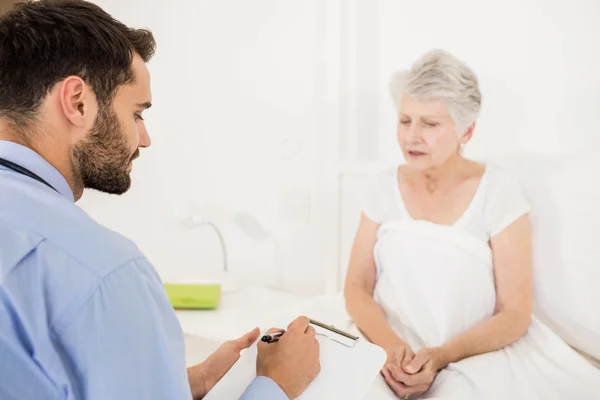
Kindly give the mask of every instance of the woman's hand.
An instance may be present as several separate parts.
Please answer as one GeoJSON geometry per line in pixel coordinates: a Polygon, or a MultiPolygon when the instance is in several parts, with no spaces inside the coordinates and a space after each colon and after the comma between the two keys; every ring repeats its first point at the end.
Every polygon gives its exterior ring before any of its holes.
{"type": "Polygon", "coordinates": [[[413,359],[415,355],[411,348],[405,342],[399,341],[391,346],[385,349],[387,354],[387,358],[386,365],[391,364],[401,368],[407,367],[413,359]]]}
{"type": "Polygon", "coordinates": [[[409,393],[409,388],[405,382],[410,379],[410,375],[402,371],[404,367],[408,366],[413,359],[414,353],[408,344],[401,341],[399,341],[391,346],[386,348],[387,358],[386,364],[382,370],[382,373],[388,385],[396,394],[400,398],[402,398],[409,393]]]}
{"type": "Polygon", "coordinates": [[[442,348],[429,348],[423,349],[416,353],[409,363],[405,366],[399,367],[395,364],[389,363],[382,371],[387,383],[397,396],[401,399],[408,399],[417,397],[428,391],[435,378],[438,371],[447,365],[445,354],[442,348]]]}
{"type": "Polygon", "coordinates": [[[424,348],[417,352],[409,364],[403,369],[410,374],[416,374],[427,371],[432,371],[434,374],[448,365],[448,358],[443,347],[433,347],[431,348],[424,348]]]}

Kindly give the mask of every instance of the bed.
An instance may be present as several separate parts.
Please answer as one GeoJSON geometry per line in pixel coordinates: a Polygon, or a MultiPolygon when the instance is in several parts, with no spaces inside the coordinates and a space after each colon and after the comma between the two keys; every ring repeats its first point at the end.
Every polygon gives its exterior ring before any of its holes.
{"type": "MultiPolygon", "coordinates": [[[[532,207],[534,287],[534,314],[571,346],[600,369],[600,273],[600,176],[600,152],[593,151],[588,154],[569,156],[522,154],[509,155],[488,160],[488,162],[504,169],[512,174],[519,182],[532,207]]],[[[341,329],[353,329],[351,321],[345,311],[343,294],[338,293],[310,298],[286,305],[284,310],[264,316],[263,321],[288,321],[300,314],[332,324],[341,329]]],[[[396,399],[387,388],[383,379],[379,377],[366,399],[396,399]]],[[[213,341],[204,341],[190,337],[191,348],[187,352],[196,359],[201,359],[199,352],[193,349],[202,347],[206,352],[218,345],[213,341]]],[[[242,326],[248,321],[239,321],[242,326]]]]}

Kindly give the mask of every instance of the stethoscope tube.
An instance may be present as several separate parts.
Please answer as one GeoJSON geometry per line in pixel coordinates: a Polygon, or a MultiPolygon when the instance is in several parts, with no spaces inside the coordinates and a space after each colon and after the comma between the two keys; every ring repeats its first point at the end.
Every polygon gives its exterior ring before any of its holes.
{"type": "Polygon", "coordinates": [[[52,189],[58,193],[59,192],[55,188],[42,178],[36,174],[18,164],[12,162],[2,158],[0,158],[0,165],[5,167],[15,172],[28,177],[42,183],[52,189]]]}

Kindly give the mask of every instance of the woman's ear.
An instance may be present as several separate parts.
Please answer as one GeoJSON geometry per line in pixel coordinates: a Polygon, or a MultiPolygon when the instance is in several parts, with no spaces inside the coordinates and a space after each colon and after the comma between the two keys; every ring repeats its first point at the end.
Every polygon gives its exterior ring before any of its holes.
{"type": "Polygon", "coordinates": [[[476,127],[476,122],[473,122],[466,130],[460,139],[461,146],[462,145],[464,145],[470,141],[473,135],[475,127],[476,127]]]}

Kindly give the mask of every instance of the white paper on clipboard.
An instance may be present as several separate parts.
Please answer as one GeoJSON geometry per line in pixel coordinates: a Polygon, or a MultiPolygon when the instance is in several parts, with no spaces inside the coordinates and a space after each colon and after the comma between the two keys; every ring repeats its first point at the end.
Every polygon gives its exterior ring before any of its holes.
{"type": "MultiPolygon", "coordinates": [[[[387,360],[385,351],[361,338],[353,340],[314,325],[320,345],[321,372],[302,395],[296,398],[300,400],[318,400],[329,399],[362,400],[387,360]]],[[[256,376],[256,367],[257,347],[256,343],[244,352],[239,360],[217,385],[207,395],[204,400],[238,400],[248,386],[256,376]]]]}

